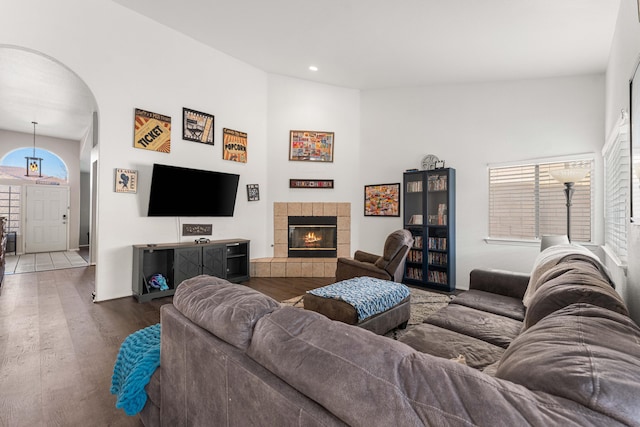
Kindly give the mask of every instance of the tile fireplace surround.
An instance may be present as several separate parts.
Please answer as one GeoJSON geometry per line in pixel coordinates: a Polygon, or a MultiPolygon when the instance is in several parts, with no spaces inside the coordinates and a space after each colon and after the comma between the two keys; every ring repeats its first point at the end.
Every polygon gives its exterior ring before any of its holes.
{"type": "Polygon", "coordinates": [[[252,259],[250,263],[250,276],[255,277],[335,277],[337,258],[288,258],[288,216],[337,216],[337,257],[349,257],[351,252],[350,244],[351,226],[350,216],[351,204],[338,202],[275,202],[274,207],[274,256],[270,258],[262,258],[252,259]]]}

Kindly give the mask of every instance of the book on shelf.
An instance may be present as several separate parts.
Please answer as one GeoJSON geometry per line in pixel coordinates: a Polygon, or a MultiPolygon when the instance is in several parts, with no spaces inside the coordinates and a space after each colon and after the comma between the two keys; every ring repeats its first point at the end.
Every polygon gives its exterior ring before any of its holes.
{"type": "Polygon", "coordinates": [[[447,191],[447,175],[432,175],[428,177],[428,191],[447,191]]]}
{"type": "Polygon", "coordinates": [[[447,205],[441,202],[438,206],[437,225],[447,225],[447,205]]]}
{"type": "Polygon", "coordinates": [[[421,281],[423,277],[422,274],[422,269],[418,268],[415,268],[411,267],[406,269],[406,276],[408,279],[419,280],[421,281]]]}
{"type": "Polygon", "coordinates": [[[423,223],[423,215],[419,214],[414,214],[416,215],[412,215],[409,220],[409,224],[414,225],[422,225],[423,223]]]}
{"type": "Polygon", "coordinates": [[[443,251],[447,250],[447,239],[443,238],[429,237],[428,240],[428,249],[435,250],[443,250],[443,251]]]}
{"type": "Polygon", "coordinates": [[[406,191],[407,193],[411,193],[422,192],[423,188],[422,181],[409,181],[411,182],[407,182],[407,187],[406,191]]]}
{"type": "Polygon", "coordinates": [[[447,284],[447,273],[445,272],[431,270],[431,271],[428,272],[428,281],[440,284],[447,284]]]}
{"type": "Polygon", "coordinates": [[[429,252],[428,255],[428,263],[433,265],[442,266],[446,266],[448,262],[448,257],[446,253],[439,253],[429,252]]]}

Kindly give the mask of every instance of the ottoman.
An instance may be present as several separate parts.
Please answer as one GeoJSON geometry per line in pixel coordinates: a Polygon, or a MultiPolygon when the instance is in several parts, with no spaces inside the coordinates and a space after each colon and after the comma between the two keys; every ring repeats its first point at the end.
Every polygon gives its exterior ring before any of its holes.
{"type": "Polygon", "coordinates": [[[360,327],[381,335],[397,327],[405,328],[410,317],[410,293],[408,287],[400,283],[369,277],[358,277],[309,291],[304,296],[304,308],[320,313],[331,319],[360,327]]]}

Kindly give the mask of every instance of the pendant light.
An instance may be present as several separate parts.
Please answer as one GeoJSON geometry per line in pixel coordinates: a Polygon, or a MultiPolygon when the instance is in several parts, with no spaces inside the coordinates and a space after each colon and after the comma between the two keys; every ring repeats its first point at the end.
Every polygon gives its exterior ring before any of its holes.
{"type": "Polygon", "coordinates": [[[26,176],[35,176],[42,177],[41,164],[43,158],[36,157],[35,144],[36,146],[36,128],[37,122],[33,121],[33,152],[31,157],[25,157],[26,161],[26,176]]]}

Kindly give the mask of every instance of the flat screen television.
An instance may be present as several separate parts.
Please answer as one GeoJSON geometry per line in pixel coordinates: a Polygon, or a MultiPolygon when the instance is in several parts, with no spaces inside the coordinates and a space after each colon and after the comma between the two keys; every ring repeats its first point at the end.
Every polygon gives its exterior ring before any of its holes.
{"type": "Polygon", "coordinates": [[[153,217],[181,216],[224,217],[233,216],[239,179],[240,175],[158,164],[154,164],[153,169],[148,210],[148,216],[153,217]]]}

